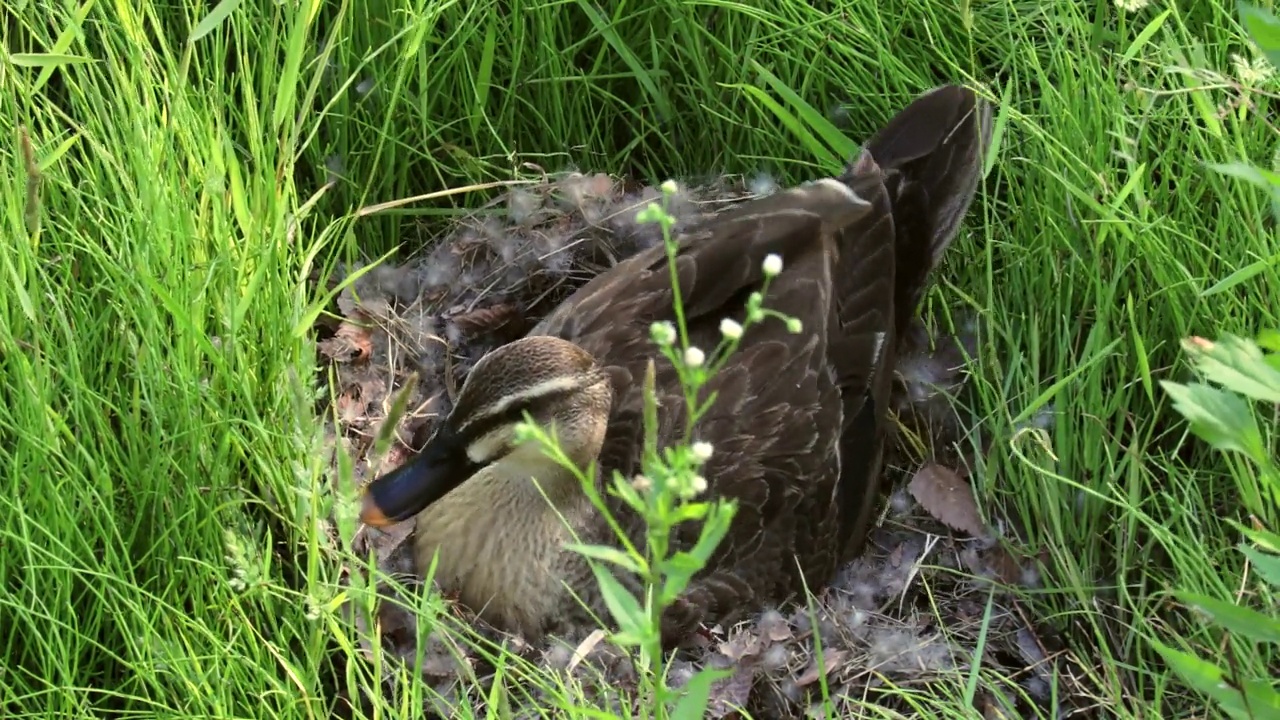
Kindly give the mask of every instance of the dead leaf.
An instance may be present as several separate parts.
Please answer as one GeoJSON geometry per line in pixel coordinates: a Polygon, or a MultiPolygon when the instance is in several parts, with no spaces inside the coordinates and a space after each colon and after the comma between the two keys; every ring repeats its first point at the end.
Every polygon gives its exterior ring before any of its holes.
{"type": "Polygon", "coordinates": [[[716,649],[730,662],[736,663],[746,657],[758,655],[761,649],[761,638],[757,634],[749,632],[738,632],[726,641],[719,644],[716,649]]]}
{"type": "Polygon", "coordinates": [[[782,614],[776,611],[767,611],[762,615],[758,624],[761,634],[773,642],[783,642],[789,640],[794,636],[790,625],[782,614]]]}
{"type": "Polygon", "coordinates": [[[338,362],[361,362],[367,360],[372,353],[373,348],[372,339],[368,328],[344,320],[338,327],[333,337],[321,341],[317,344],[320,352],[327,357],[338,362]]]}
{"type": "Polygon", "coordinates": [[[832,649],[825,649],[823,655],[823,662],[820,668],[816,658],[809,666],[795,681],[798,686],[803,687],[811,684],[817,681],[821,675],[831,675],[840,669],[848,659],[850,654],[848,650],[832,649]]]}
{"type": "Polygon", "coordinates": [[[413,531],[414,524],[411,519],[382,528],[375,528],[371,526],[362,526],[359,535],[363,541],[365,550],[373,550],[377,558],[380,567],[386,568],[392,555],[404,545],[413,531]]]}
{"type": "Polygon", "coordinates": [[[988,533],[983,522],[971,489],[955,472],[935,463],[928,463],[917,472],[908,485],[909,492],[931,516],[952,528],[965,532],[974,537],[982,537],[988,533]]]}
{"type": "Polygon", "coordinates": [[[904,553],[904,544],[899,543],[887,557],[887,562],[895,569],[901,566],[904,553]]]}
{"type": "Polygon", "coordinates": [[[583,640],[574,651],[567,667],[567,672],[572,672],[595,648],[605,636],[604,631],[598,628],[589,634],[583,640]]]}
{"type": "Polygon", "coordinates": [[[365,412],[366,404],[361,398],[357,389],[351,389],[337,397],[335,402],[339,422],[344,426],[350,426],[366,418],[365,412]]]}
{"type": "Polygon", "coordinates": [[[755,680],[754,672],[739,665],[731,676],[718,680],[712,684],[709,696],[709,702],[706,711],[708,718],[722,719],[737,715],[739,708],[746,708],[755,680]]]}
{"type": "Polygon", "coordinates": [[[1022,581],[1023,568],[1013,553],[998,543],[986,552],[986,562],[990,568],[1002,582],[1011,585],[1018,584],[1022,581]]]}
{"type": "Polygon", "coordinates": [[[516,305],[509,303],[503,303],[461,312],[449,315],[448,319],[457,325],[458,329],[465,335],[474,335],[487,332],[491,332],[500,328],[516,317],[518,310],[516,305]]]}

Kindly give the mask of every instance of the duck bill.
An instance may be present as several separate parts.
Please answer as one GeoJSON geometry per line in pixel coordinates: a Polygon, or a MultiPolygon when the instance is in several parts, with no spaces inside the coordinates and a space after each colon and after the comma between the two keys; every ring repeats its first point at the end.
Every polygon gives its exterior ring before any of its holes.
{"type": "Polygon", "coordinates": [[[437,436],[428,443],[417,457],[392,471],[373,480],[365,488],[359,517],[361,522],[377,527],[384,527],[411,518],[452,491],[470,477],[474,468],[466,454],[465,447],[451,436],[437,436]]]}

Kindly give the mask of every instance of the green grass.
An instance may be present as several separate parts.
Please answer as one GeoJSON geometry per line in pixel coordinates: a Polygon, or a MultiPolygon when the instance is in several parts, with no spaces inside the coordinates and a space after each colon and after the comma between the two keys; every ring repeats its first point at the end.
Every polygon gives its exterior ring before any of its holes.
{"type": "Polygon", "coordinates": [[[365,2],[242,3],[220,22],[200,24],[215,8],[207,3],[85,3],[10,2],[3,7],[0,132],[0,455],[6,469],[0,503],[0,706],[6,716],[327,717],[334,673],[355,672],[334,606],[340,598],[324,521],[336,499],[322,488],[309,327],[316,297],[308,277],[336,260],[383,254],[442,204],[351,218],[359,206],[509,176],[521,163],[628,174],[648,180],[767,169],[794,183],[831,169],[832,148],[796,132],[761,97],[798,112],[755,68],[762,67],[858,141],[918,92],[945,81],[978,82],[1000,106],[1003,146],[930,302],[979,312],[990,331],[983,344],[978,412],[996,447],[979,476],[981,497],[1008,514],[1050,558],[1043,589],[1026,598],[1031,610],[1066,630],[1103,708],[1125,718],[1215,714],[1161,666],[1148,637],[1218,660],[1232,646],[1244,673],[1266,677],[1271,651],[1224,638],[1168,600],[1172,586],[1228,600],[1248,591],[1229,519],[1254,517],[1274,530],[1280,514],[1251,488],[1249,475],[1191,438],[1157,381],[1185,377],[1179,338],[1280,326],[1277,242],[1264,193],[1206,170],[1201,163],[1250,159],[1271,168],[1278,137],[1265,112],[1278,81],[1256,82],[1246,104],[1229,55],[1249,51],[1230,6],[1198,1],[1124,15],[1106,2],[675,2],[365,2]],[[1016,424],[1051,403],[1057,422],[1046,435],[1015,434],[1016,424]],[[18,127],[28,129],[38,169],[38,205],[33,205],[18,127]],[[1272,271],[1212,293],[1218,282],[1263,259],[1272,271]]]}

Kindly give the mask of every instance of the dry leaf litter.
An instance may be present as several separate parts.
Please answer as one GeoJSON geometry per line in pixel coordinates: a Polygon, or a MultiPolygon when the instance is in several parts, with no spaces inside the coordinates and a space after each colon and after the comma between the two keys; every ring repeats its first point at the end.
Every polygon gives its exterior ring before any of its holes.
{"type": "MultiPolygon", "coordinates": [[[[961,442],[976,423],[952,402],[964,388],[968,358],[976,356],[978,328],[971,320],[952,336],[918,324],[909,337],[894,403],[905,441],[887,470],[896,484],[864,556],[848,565],[833,585],[818,593],[815,606],[770,610],[738,628],[712,628],[674,660],[669,681],[678,687],[704,665],[733,671],[713,686],[708,718],[823,718],[823,685],[840,717],[860,717],[885,687],[922,688],[943,679],[954,685],[979,661],[984,671],[974,711],[985,717],[1047,717],[1051,691],[1061,707],[1076,694],[1075,669],[1051,639],[1051,633],[1028,616],[1009,586],[1036,586],[1038,561],[992,530],[979,511],[966,475],[986,443],[961,442]]],[[[658,227],[635,222],[636,211],[661,195],[655,186],[634,187],[607,175],[571,172],[514,190],[433,237],[420,237],[426,253],[402,265],[375,266],[342,291],[337,300],[339,320],[320,328],[319,352],[332,368],[334,407],[323,409],[328,436],[350,453],[360,485],[402,463],[428,439],[475,362],[489,350],[522,336],[568,294],[621,259],[662,241],[658,227]],[[414,372],[420,376],[389,451],[379,459],[368,454],[397,391],[414,372]]],[[[435,693],[426,715],[452,718],[459,703],[484,711],[494,673],[484,642],[528,661],[537,673],[561,673],[587,702],[616,709],[636,683],[635,668],[599,631],[580,637],[550,639],[537,647],[497,632],[454,603],[432,622],[412,610],[422,589],[412,564],[409,520],[382,531],[362,526],[353,545],[358,555],[373,554],[381,571],[402,581],[401,592],[384,582],[375,619],[355,611],[363,652],[412,664],[423,652],[422,677],[435,693]],[[474,643],[458,642],[459,628],[476,634],[474,643]]],[[[778,185],[763,175],[749,179],[726,177],[702,186],[683,186],[668,207],[680,228],[745,198],[774,191],[778,185]]],[[[516,717],[538,717],[561,703],[508,678],[506,697],[516,717]]],[[[388,678],[386,692],[400,692],[388,678]]]]}

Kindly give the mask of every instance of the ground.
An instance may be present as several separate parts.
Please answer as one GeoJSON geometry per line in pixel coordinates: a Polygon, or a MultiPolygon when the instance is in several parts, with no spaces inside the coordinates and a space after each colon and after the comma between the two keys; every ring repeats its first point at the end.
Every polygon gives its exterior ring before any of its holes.
{"type": "MultiPolygon", "coordinates": [[[[854,624],[901,638],[935,637],[959,609],[978,614],[926,655],[955,671],[920,687],[893,676],[865,696],[876,638],[856,637],[819,685],[904,713],[997,716],[1000,673],[1031,695],[1047,682],[1049,701],[1017,709],[1030,715],[1069,711],[1121,717],[1215,717],[1219,711],[1181,683],[1152,648],[1155,639],[1263,678],[1274,664],[1270,648],[1233,641],[1181,608],[1167,593],[1177,587],[1226,600],[1254,597],[1231,519],[1275,529],[1277,510],[1248,474],[1192,437],[1158,381],[1189,377],[1179,340],[1280,326],[1280,286],[1255,273],[1279,253],[1265,194],[1204,165],[1245,160],[1273,169],[1277,134],[1269,110],[1278,82],[1226,4],[861,2],[744,4],[661,2],[632,5],[421,2],[7,5],[3,158],[0,350],[4,371],[0,453],[10,478],[0,518],[0,636],[6,639],[0,698],[9,717],[108,714],[285,718],[330,715],[335,698],[382,684],[371,701],[385,712],[422,705],[431,683],[389,664],[371,668],[349,618],[352,564],[340,547],[357,533],[350,487],[331,489],[321,388],[333,388],[315,330],[342,299],[323,294],[334,273],[383,256],[398,264],[449,225],[449,215],[508,197],[512,179],[574,169],[652,183],[671,177],[702,183],[729,173],[790,184],[824,174],[910,97],[945,81],[976,86],[997,105],[998,152],[924,310],[942,328],[976,321],[981,340],[965,403],[987,450],[968,477],[983,518],[1022,558],[999,592],[946,579],[948,566],[976,574],[990,545],[934,523],[901,493],[887,508],[871,570],[920,568],[900,590],[880,575],[876,612],[854,624]],[[970,683],[975,637],[1001,651],[970,683]],[[954,606],[939,609],[932,593],[944,579],[954,606]]],[[[725,638],[716,653],[787,667],[796,686],[810,677],[807,658],[725,638]]],[[[578,691],[512,659],[504,683],[566,705],[578,691]]],[[[795,618],[765,618],[756,633],[783,644],[812,630],[795,618]]],[[[422,612],[442,611],[438,597],[422,597],[422,612]]]]}

